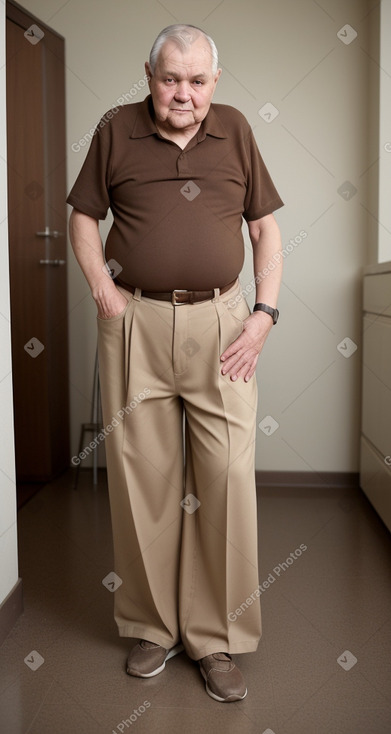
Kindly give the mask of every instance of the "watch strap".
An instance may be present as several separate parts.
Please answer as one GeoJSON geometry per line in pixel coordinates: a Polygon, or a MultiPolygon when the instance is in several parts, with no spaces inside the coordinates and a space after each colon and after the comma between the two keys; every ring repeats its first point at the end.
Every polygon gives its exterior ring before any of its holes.
{"type": "Polygon", "coordinates": [[[275,309],[263,303],[257,303],[254,305],[253,312],[254,312],[258,310],[263,311],[271,316],[273,320],[273,321],[274,326],[277,322],[279,316],[279,312],[278,309],[275,309]]]}

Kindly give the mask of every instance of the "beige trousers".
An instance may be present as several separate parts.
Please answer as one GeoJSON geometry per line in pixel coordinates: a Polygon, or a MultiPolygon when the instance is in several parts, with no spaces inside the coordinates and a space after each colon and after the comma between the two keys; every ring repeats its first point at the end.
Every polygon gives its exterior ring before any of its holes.
{"type": "Polygon", "coordinates": [[[243,320],[250,314],[246,301],[240,297],[239,282],[221,297],[217,288],[213,300],[191,305],[178,305],[142,297],[138,288],[133,296],[127,290],[119,289],[129,299],[125,311],[109,320],[98,319],[98,340],[101,390],[114,547],[115,571],[121,581],[115,592],[114,613],[120,636],[144,638],[170,649],[181,640],[188,655],[196,660],[214,652],[244,653],[256,650],[261,634],[260,602],[258,597],[257,536],[254,454],[257,390],[255,376],[246,384],[243,379],[233,382],[221,373],[220,353],[241,333],[243,320]],[[242,605],[241,614],[232,614],[242,605]]]}

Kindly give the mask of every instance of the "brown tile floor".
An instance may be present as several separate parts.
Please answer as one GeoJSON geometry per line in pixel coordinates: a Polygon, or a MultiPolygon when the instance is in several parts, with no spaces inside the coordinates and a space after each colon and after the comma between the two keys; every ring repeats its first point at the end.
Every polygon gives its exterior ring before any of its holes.
{"type": "Polygon", "coordinates": [[[123,732],[195,734],[202,731],[251,734],[387,734],[391,731],[391,634],[390,535],[360,490],[263,491],[259,501],[260,533],[260,583],[270,580],[261,597],[264,633],[257,653],[235,656],[246,678],[249,692],[244,701],[221,705],[207,696],[198,668],[184,653],[168,662],[164,672],[151,680],[138,680],[125,675],[124,664],[128,649],[128,641],[118,638],[112,615],[112,597],[101,581],[112,569],[111,528],[105,476],[102,471],[97,491],[92,490],[90,473],[82,473],[78,492],[71,490],[71,476],[64,476],[41,490],[18,512],[20,573],[24,584],[25,610],[0,650],[0,731],[9,734],[114,734],[123,732]],[[36,651],[45,661],[34,671],[23,661],[39,660],[36,651]],[[306,549],[292,557],[301,546],[306,549]]]}

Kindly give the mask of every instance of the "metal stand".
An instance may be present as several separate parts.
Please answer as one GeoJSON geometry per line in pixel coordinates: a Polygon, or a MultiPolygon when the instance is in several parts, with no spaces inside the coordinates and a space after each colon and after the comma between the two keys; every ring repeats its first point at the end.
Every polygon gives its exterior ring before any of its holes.
{"type": "MultiPolygon", "coordinates": [[[[82,423],[79,445],[79,456],[85,446],[85,433],[94,433],[96,436],[102,429],[103,425],[100,396],[99,375],[98,352],[96,351],[94,371],[92,402],[91,419],[90,423],[82,423]]],[[[98,455],[97,446],[93,450],[93,484],[95,488],[98,482],[97,476],[98,474],[98,455]]],[[[78,482],[81,462],[80,462],[77,467],[75,475],[74,488],[76,491],[78,482]]]]}

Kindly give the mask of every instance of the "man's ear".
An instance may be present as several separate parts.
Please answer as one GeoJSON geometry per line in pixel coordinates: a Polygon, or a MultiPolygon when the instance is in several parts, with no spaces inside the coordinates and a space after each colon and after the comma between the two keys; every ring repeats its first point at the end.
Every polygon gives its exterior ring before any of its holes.
{"type": "Polygon", "coordinates": [[[217,71],[215,76],[214,79],[215,84],[217,84],[218,81],[222,72],[222,70],[220,67],[217,71]]]}
{"type": "Polygon", "coordinates": [[[150,65],[148,61],[146,62],[145,63],[145,71],[147,78],[148,76],[148,82],[150,88],[150,80],[152,76],[152,73],[150,65]]]}

